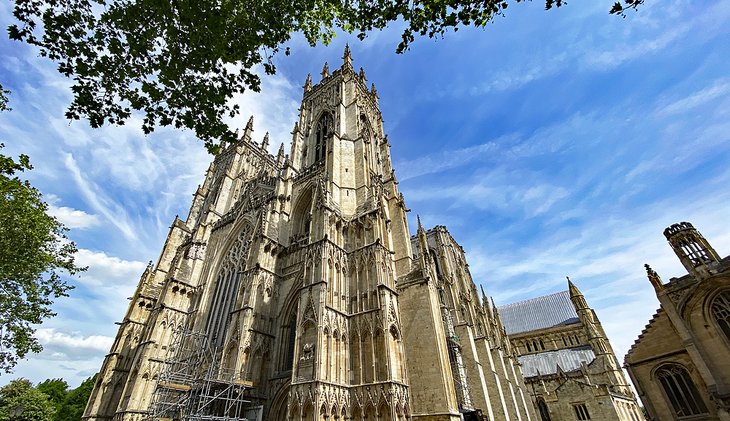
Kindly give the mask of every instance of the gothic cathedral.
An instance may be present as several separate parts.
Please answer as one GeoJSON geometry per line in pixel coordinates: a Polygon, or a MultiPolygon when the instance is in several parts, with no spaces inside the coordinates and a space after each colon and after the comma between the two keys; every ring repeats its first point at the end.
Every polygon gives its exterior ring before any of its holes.
{"type": "Polygon", "coordinates": [[[389,139],[384,133],[375,86],[367,88],[364,71],[355,72],[348,47],[341,67],[331,73],[325,63],[318,85],[307,77],[298,121],[294,125],[289,156],[282,146],[276,156],[268,154],[268,133],[259,144],[252,139],[253,123],[251,119],[237,142],[223,146],[196,192],[186,220],[175,218],[158,261],[143,273],[111,350],[106,357],[83,419],[88,420],[454,420],[535,420],[535,413],[510,341],[494,307],[478,294],[461,249],[442,226],[427,232],[419,225],[416,237],[409,234],[405,205],[391,164],[389,139]]]}

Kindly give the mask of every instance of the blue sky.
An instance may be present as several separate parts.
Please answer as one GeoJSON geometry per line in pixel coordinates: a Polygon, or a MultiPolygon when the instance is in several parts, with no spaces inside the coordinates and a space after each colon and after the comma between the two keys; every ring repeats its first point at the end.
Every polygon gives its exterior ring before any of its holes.
{"type": "MultiPolygon", "coordinates": [[[[356,67],[364,67],[368,80],[376,84],[398,178],[409,207],[412,227],[418,212],[426,226],[445,225],[465,248],[472,275],[500,305],[565,289],[567,274],[583,291],[609,333],[620,360],[658,306],[642,265],[648,261],[665,280],[685,273],[663,237],[664,227],[683,220],[693,222],[723,257],[730,252],[730,230],[727,226],[730,172],[730,3],[718,1],[651,1],[625,19],[607,15],[611,2],[574,2],[546,13],[539,1],[511,4],[506,16],[483,30],[463,29],[440,40],[418,39],[405,55],[393,53],[401,35],[397,26],[370,36],[364,43],[343,34],[327,47],[310,48],[300,37],[291,41],[292,56],[277,58],[278,74],[264,79],[262,93],[239,96],[243,115],[230,121],[231,128],[243,127],[250,114],[255,115],[255,137],[271,131],[272,152],[289,140],[307,71],[318,76],[324,62],[339,67],[345,42],[350,42],[356,67]]],[[[27,177],[43,192],[54,213],[71,228],[70,237],[80,246],[78,260],[90,270],[73,281],[77,289],[56,304],[57,317],[44,323],[37,332],[46,350],[21,362],[13,375],[0,375],[0,385],[20,375],[36,381],[62,376],[73,386],[99,369],[140,275],[148,260],[156,260],[174,215],[186,215],[190,200],[211,159],[190,133],[163,129],[144,137],[137,118],[122,126],[93,130],[83,121],[69,123],[62,115],[70,97],[69,83],[31,48],[0,37],[0,83],[11,90],[11,112],[0,114],[0,138],[6,145],[4,154],[28,153],[35,168],[27,177]]],[[[0,3],[0,26],[6,27],[11,20],[8,3],[0,3]]]]}

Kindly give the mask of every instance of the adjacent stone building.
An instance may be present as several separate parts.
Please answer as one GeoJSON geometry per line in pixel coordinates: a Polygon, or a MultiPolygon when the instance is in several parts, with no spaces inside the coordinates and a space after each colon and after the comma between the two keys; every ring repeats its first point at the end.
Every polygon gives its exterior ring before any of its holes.
{"type": "Polygon", "coordinates": [[[730,420],[730,256],[721,259],[706,239],[688,221],[670,226],[664,231],[664,235],[688,273],[664,284],[656,272],[646,265],[648,277],[655,290],[660,306],[625,357],[625,365],[643,402],[651,420],[730,420]]]}
{"type": "Polygon", "coordinates": [[[187,218],[174,220],[158,261],[144,272],[101,371],[84,414],[84,420],[369,420],[535,420],[533,406],[529,401],[516,357],[497,312],[476,291],[462,250],[442,226],[427,232],[419,225],[416,237],[410,237],[406,216],[407,209],[391,164],[389,139],[384,132],[375,86],[367,87],[364,71],[354,72],[350,51],[346,48],[341,68],[331,73],[325,63],[318,85],[307,76],[298,120],[294,125],[289,155],[285,155],[283,145],[275,156],[268,153],[268,133],[259,144],[253,140],[253,120],[249,121],[238,142],[223,145],[194,196],[187,218]]]}
{"type": "Polygon", "coordinates": [[[569,279],[568,290],[507,305],[499,308],[504,326],[521,365],[527,387],[538,413],[538,419],[545,421],[579,420],[632,421],[645,420],[599,320],[594,310],[589,307],[583,295],[569,279]]]}

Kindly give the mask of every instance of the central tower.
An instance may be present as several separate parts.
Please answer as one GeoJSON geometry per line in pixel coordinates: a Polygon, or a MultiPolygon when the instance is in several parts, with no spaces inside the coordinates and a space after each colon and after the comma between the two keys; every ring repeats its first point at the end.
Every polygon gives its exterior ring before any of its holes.
{"type": "Polygon", "coordinates": [[[359,419],[408,417],[409,410],[407,382],[396,288],[397,272],[410,270],[411,253],[403,200],[398,192],[390,157],[390,145],[384,135],[375,87],[367,88],[364,72],[353,71],[349,47],[345,48],[342,67],[331,74],[326,63],[316,86],[307,76],[299,119],[294,126],[290,161],[284,172],[282,217],[289,220],[282,233],[288,248],[281,254],[279,270],[290,293],[281,300],[280,314],[281,332],[274,332],[282,338],[280,354],[284,368],[291,368],[291,384],[284,399],[274,400],[270,419],[320,419],[328,416],[359,419]]]}

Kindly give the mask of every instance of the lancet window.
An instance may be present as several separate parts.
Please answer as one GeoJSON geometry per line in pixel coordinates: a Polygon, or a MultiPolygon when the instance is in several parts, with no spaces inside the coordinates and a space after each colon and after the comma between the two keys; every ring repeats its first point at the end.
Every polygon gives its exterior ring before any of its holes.
{"type": "Polygon", "coordinates": [[[693,416],[707,413],[707,408],[689,374],[685,368],[681,366],[672,364],[673,365],[666,365],[657,370],[655,376],[660,383],[668,400],[678,418],[693,416]]]}
{"type": "Polygon", "coordinates": [[[711,307],[711,314],[717,325],[724,335],[730,342],[730,291],[724,291],[717,296],[713,301],[711,307]]]}
{"type": "Polygon", "coordinates": [[[546,403],[545,402],[542,398],[538,398],[537,404],[541,420],[542,421],[551,421],[549,410],[546,403]]]}
{"type": "Polygon", "coordinates": [[[315,163],[323,161],[326,159],[327,149],[327,139],[333,134],[333,120],[330,113],[324,113],[320,118],[316,126],[315,135],[314,161],[315,163]]]}

